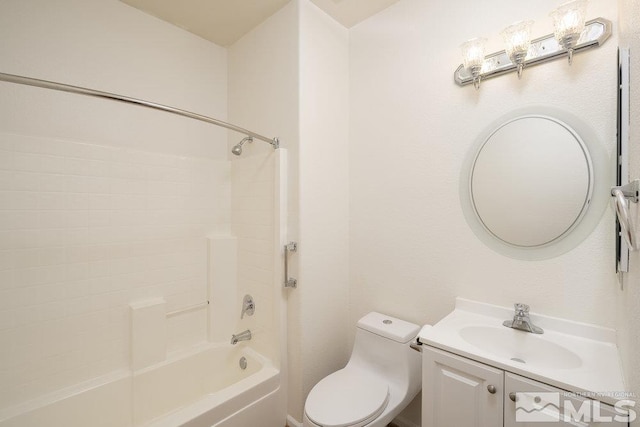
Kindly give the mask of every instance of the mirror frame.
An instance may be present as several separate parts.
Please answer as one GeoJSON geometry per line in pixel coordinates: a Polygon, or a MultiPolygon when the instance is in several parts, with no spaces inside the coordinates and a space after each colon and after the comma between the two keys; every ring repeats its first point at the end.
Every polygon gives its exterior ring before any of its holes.
{"type": "Polygon", "coordinates": [[[524,260],[542,260],[556,257],[576,247],[593,231],[600,221],[610,199],[608,191],[613,180],[610,157],[600,143],[596,134],[588,125],[568,112],[545,106],[532,106],[513,111],[497,119],[478,136],[468,153],[462,168],[460,180],[460,202],[466,221],[474,233],[483,243],[496,252],[512,258],[524,260]],[[592,171],[591,198],[574,224],[561,235],[544,245],[528,247],[511,244],[499,238],[489,231],[478,215],[474,206],[471,187],[475,162],[489,138],[499,129],[511,122],[523,117],[540,117],[554,121],[576,136],[577,142],[581,142],[592,171]]]}

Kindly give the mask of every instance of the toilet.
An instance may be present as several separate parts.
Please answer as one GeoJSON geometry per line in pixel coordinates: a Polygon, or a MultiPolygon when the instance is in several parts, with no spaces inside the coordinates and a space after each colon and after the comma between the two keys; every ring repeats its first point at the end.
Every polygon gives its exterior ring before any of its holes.
{"type": "Polygon", "coordinates": [[[358,320],[354,345],[350,360],[344,368],[329,375],[316,384],[310,392],[305,402],[303,427],[384,427],[407,406],[421,389],[421,354],[410,348],[410,343],[418,334],[420,326],[375,312],[371,312],[358,320]]]}

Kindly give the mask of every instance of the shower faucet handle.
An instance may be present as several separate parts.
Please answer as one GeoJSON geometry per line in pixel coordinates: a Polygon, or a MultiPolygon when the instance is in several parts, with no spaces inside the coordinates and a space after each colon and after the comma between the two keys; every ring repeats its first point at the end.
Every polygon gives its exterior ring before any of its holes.
{"type": "Polygon", "coordinates": [[[252,316],[254,314],[255,310],[255,304],[251,295],[248,294],[244,296],[243,301],[243,305],[241,315],[241,319],[243,319],[244,315],[247,314],[248,316],[252,316]]]}

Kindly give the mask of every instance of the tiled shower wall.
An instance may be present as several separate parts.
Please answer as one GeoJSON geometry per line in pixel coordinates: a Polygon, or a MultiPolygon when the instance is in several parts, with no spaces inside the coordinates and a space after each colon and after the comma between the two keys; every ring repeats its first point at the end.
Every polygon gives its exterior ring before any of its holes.
{"type": "MultiPolygon", "coordinates": [[[[6,134],[0,134],[0,344],[0,410],[56,390],[129,367],[129,303],[152,297],[165,297],[168,311],[206,301],[207,249],[205,237],[212,233],[228,233],[230,226],[230,162],[159,154],[83,143],[6,134]]],[[[206,339],[206,310],[199,310],[168,319],[168,351],[206,339]]]]}

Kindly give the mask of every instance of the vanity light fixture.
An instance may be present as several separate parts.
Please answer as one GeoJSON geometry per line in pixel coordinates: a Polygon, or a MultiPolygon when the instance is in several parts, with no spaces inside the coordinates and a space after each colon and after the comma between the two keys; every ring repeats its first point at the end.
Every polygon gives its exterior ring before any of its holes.
{"type": "Polygon", "coordinates": [[[584,22],[587,0],[574,0],[559,7],[551,13],[555,23],[555,29],[554,34],[550,34],[531,40],[530,35],[531,21],[525,21],[509,26],[501,33],[505,40],[507,49],[484,56],[484,45],[479,46],[478,41],[487,42],[482,38],[473,39],[461,45],[463,56],[463,64],[459,65],[454,74],[454,81],[461,86],[472,84],[478,89],[481,81],[515,71],[521,76],[523,68],[568,56],[571,64],[574,53],[601,46],[612,35],[612,22],[603,18],[597,18],[584,22]],[[480,56],[484,57],[483,61],[479,63],[480,56]]]}
{"type": "Polygon", "coordinates": [[[549,14],[553,19],[555,28],[554,35],[557,41],[568,53],[568,61],[571,66],[574,49],[585,27],[585,20],[587,4],[587,0],[574,0],[563,4],[549,14]]]}
{"type": "Polygon", "coordinates": [[[484,61],[485,55],[485,46],[487,39],[479,37],[478,38],[474,38],[467,41],[460,46],[462,52],[464,68],[470,72],[473,80],[474,87],[478,90],[480,86],[481,77],[480,75],[484,61]]]}
{"type": "Polygon", "coordinates": [[[530,21],[519,21],[505,28],[501,33],[506,46],[505,51],[512,63],[516,65],[518,78],[521,78],[522,72],[529,49],[531,45],[531,28],[534,22],[529,20],[530,21]]]}

